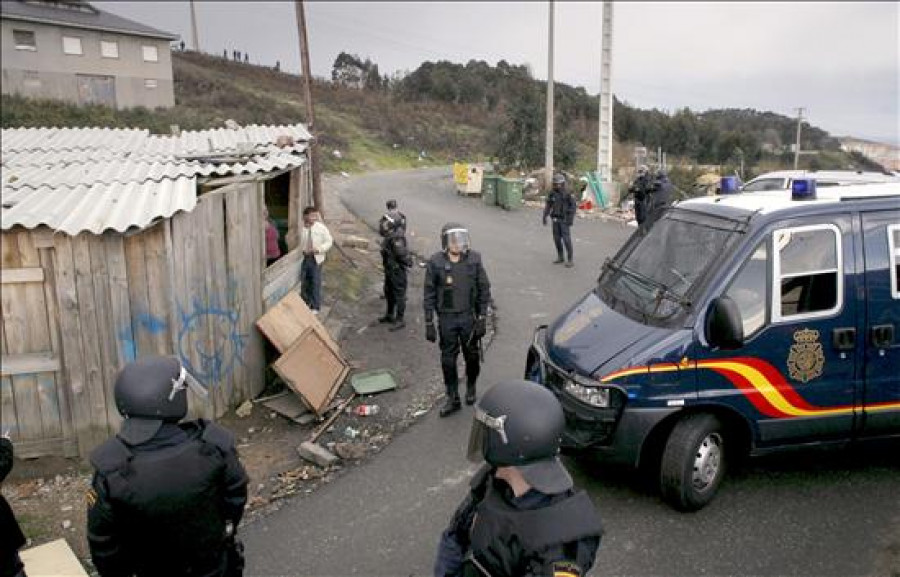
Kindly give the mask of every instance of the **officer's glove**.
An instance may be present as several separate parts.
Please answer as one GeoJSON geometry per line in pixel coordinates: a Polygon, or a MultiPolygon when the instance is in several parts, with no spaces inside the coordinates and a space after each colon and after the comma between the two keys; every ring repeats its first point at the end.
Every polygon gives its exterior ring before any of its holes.
{"type": "Polygon", "coordinates": [[[430,322],[426,324],[426,339],[430,342],[436,342],[437,338],[437,333],[435,325],[430,322]]]}
{"type": "Polygon", "coordinates": [[[474,332],[476,339],[481,339],[486,335],[487,329],[486,321],[486,317],[481,316],[476,319],[474,327],[474,332]]]}

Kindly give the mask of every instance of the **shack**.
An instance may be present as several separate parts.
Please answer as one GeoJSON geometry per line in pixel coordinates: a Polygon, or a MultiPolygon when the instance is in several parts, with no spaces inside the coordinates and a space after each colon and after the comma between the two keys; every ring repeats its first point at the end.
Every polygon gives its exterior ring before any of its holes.
{"type": "Polygon", "coordinates": [[[116,373],[125,363],[145,355],[174,355],[211,390],[207,401],[190,398],[194,412],[213,419],[262,391],[265,362],[262,340],[253,322],[299,283],[300,254],[297,245],[302,209],[312,202],[308,156],[309,132],[300,124],[288,126],[253,126],[184,132],[169,136],[152,135],[146,130],[91,128],[4,129],[2,133],[0,234],[2,305],[0,328],[0,430],[10,430],[20,456],[84,456],[117,429],[120,422],[112,394],[116,373]],[[277,223],[283,257],[266,267],[264,208],[277,223]]]}

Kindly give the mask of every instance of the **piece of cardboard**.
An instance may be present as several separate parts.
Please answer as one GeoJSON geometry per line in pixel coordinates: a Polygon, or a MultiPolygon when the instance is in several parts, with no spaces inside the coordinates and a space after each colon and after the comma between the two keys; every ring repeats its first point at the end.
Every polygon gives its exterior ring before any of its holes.
{"type": "Polygon", "coordinates": [[[315,329],[309,326],[300,335],[289,349],[273,364],[273,368],[289,387],[301,396],[305,402],[318,416],[322,416],[350,371],[349,366],[327,343],[315,329]]]}
{"type": "Polygon", "coordinates": [[[88,573],[85,571],[65,539],[58,539],[49,543],[21,551],[20,555],[27,575],[37,577],[88,577],[88,573]]]}
{"type": "Polygon", "coordinates": [[[297,341],[300,336],[306,329],[310,328],[316,332],[334,353],[338,357],[342,358],[340,349],[322,324],[296,292],[291,291],[274,306],[255,322],[257,327],[275,347],[282,354],[289,350],[297,341]]]}

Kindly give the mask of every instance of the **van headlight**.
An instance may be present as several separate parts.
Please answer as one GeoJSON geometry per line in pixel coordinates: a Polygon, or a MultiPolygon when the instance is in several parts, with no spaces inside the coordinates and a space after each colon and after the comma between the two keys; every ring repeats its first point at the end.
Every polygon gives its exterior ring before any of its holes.
{"type": "Polygon", "coordinates": [[[607,408],[610,404],[610,392],[609,388],[603,387],[590,387],[581,385],[572,381],[567,381],[565,388],[566,392],[581,401],[590,405],[601,408],[607,408]]]}

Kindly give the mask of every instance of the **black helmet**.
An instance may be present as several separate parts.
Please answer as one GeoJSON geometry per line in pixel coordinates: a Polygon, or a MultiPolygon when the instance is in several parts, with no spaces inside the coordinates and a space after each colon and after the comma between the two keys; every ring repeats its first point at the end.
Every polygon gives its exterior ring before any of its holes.
{"type": "Polygon", "coordinates": [[[392,210],[397,209],[398,204],[396,200],[392,199],[386,201],[386,206],[387,210],[392,210]]]}
{"type": "Polygon", "coordinates": [[[564,413],[556,397],[547,389],[530,381],[520,380],[509,380],[498,383],[485,393],[476,405],[469,442],[469,459],[475,461],[483,459],[495,467],[511,466],[516,467],[531,486],[546,494],[560,493],[572,487],[572,479],[558,458],[561,440],[565,425],[564,413]]]}
{"type": "Polygon", "coordinates": [[[184,368],[175,357],[146,357],[128,364],[119,372],[114,387],[114,395],[117,409],[124,419],[119,435],[127,443],[133,445],[145,442],[154,436],[164,422],[177,422],[186,416],[187,410],[187,397],[185,389],[189,386],[199,394],[205,397],[206,391],[184,368]]]}
{"type": "Polygon", "coordinates": [[[552,183],[554,186],[557,185],[565,185],[566,181],[566,180],[565,176],[561,173],[555,173],[552,178],[552,183]]]}
{"type": "Polygon", "coordinates": [[[452,243],[459,247],[460,252],[464,253],[468,252],[470,245],[470,238],[468,230],[464,225],[457,223],[450,222],[445,224],[441,230],[441,246],[443,251],[447,251],[452,243]]]}

